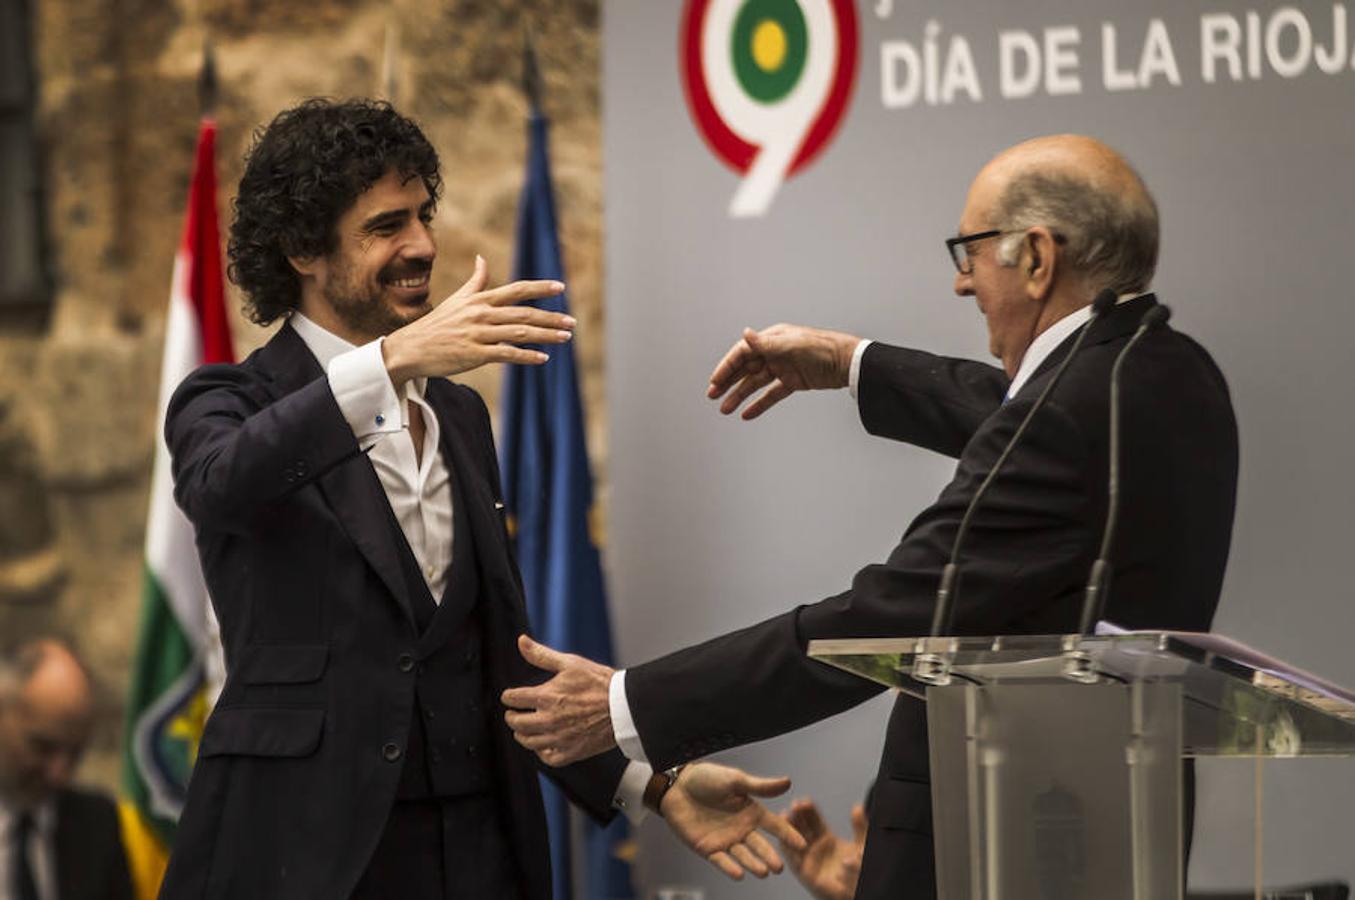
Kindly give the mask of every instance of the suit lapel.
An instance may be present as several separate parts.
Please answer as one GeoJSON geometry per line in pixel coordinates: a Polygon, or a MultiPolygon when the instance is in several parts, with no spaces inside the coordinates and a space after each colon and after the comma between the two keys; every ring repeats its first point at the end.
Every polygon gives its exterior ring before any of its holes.
{"type": "MultiPolygon", "coordinates": [[[[357,452],[319,477],[317,483],[327,503],[347,534],[399,604],[411,625],[415,619],[400,565],[397,543],[382,505],[389,507],[389,500],[366,453],[357,452]]],[[[259,365],[273,380],[278,400],[325,375],[316,358],[290,324],[285,324],[276,336],[260,351],[259,365]]]]}
{"type": "MultiPolygon", "coordinates": [[[[440,445],[453,476],[454,482],[461,490],[454,502],[464,503],[467,522],[476,531],[475,550],[483,575],[491,577],[503,567],[502,557],[494,554],[494,548],[502,545],[488,526],[497,524],[496,502],[485,472],[472,447],[469,429],[473,426],[460,414],[448,395],[452,389],[452,385],[430,378],[427,396],[438,415],[440,426],[440,445]]],[[[488,594],[498,593],[489,589],[488,594]]]]}

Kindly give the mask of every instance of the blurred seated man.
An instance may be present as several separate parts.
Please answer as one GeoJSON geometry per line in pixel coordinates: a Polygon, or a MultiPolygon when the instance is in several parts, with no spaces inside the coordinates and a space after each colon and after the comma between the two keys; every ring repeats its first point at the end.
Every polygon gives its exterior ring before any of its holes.
{"type": "Polygon", "coordinates": [[[108,796],[71,787],[71,781],[90,736],[93,717],[93,688],[87,671],[68,646],[49,638],[26,643],[0,657],[0,900],[119,900],[131,897],[131,886],[115,808],[108,796]]]}

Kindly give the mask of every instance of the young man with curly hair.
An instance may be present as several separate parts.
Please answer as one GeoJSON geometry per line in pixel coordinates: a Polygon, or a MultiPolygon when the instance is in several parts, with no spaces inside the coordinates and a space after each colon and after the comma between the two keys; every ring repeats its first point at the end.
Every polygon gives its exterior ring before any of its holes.
{"type": "MultiPolygon", "coordinates": [[[[524,281],[489,289],[483,259],[460,290],[434,306],[428,284],[436,253],[431,225],[441,186],[437,154],[416,125],[382,102],[310,100],[277,116],[258,136],[241,179],[229,241],[230,276],[246,292],[248,315],[262,326],[286,318],[269,343],[238,366],[206,366],[187,378],[170,403],[165,432],[173,458],[176,499],[191,520],[226,651],[228,679],[206,729],[161,897],[320,898],[549,898],[551,885],[544,818],[533,755],[518,745],[494,709],[499,690],[545,677],[522,661],[513,643],[527,628],[521,581],[510,551],[488,414],[477,393],[446,378],[491,362],[541,364],[547,353],[518,345],[548,346],[570,340],[574,319],[521,304],[562,292],[558,281],[524,281]]],[[[757,828],[799,837],[749,796],[783,791],[787,784],[709,765],[669,786],[661,811],[680,838],[707,854],[735,853],[757,875],[781,864],[757,828]]],[[[549,774],[587,813],[605,822],[619,806],[638,811],[652,772],[614,752],[549,774]]]]}

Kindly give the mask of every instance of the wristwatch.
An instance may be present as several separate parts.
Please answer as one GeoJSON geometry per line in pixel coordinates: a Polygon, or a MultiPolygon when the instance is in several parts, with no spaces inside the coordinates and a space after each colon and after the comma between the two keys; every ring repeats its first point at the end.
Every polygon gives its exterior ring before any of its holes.
{"type": "Polygon", "coordinates": [[[684,766],[679,765],[666,770],[654,772],[646,785],[642,799],[644,806],[662,817],[661,802],[666,794],[677,780],[684,766]]]}

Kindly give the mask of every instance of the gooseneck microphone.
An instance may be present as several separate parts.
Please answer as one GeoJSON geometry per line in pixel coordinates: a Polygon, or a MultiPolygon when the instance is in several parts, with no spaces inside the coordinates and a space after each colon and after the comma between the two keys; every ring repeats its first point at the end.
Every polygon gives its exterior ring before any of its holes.
{"type": "Polygon", "coordinates": [[[1107,603],[1113,571],[1109,559],[1118,519],[1120,492],[1120,376],[1123,364],[1129,353],[1146,334],[1164,325],[1171,316],[1170,308],[1158,303],[1145,313],[1138,328],[1117,356],[1111,371],[1110,395],[1108,505],[1106,521],[1098,556],[1091,569],[1085,592],[1079,632],[1083,636],[1090,635],[1103,614],[1107,603]]]}
{"type": "Polygon", "coordinates": [[[972,498],[963,516],[954,541],[949,562],[945,565],[937,592],[931,631],[931,637],[943,636],[951,632],[954,607],[959,594],[959,555],[972,518],[989,488],[1026,431],[1035,414],[1045,402],[1078,352],[1097,319],[1116,304],[1117,295],[1112,289],[1105,289],[1096,295],[1091,305],[1090,318],[1080,331],[1073,345],[1033,404],[972,498]]]}

